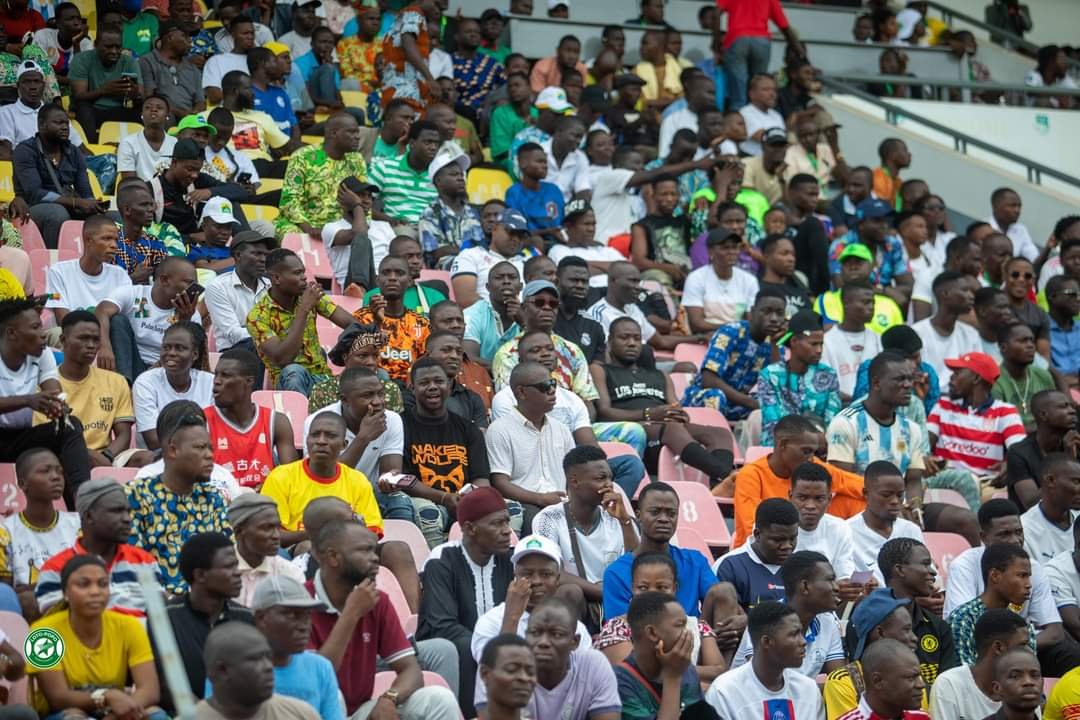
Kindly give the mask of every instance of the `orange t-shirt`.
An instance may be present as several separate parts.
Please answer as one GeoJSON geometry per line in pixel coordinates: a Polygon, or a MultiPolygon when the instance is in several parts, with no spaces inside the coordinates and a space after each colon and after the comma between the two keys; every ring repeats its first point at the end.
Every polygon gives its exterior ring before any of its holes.
{"type": "MultiPolygon", "coordinates": [[[[789,498],[791,483],[790,479],[780,478],[769,468],[767,455],[744,466],[736,475],[734,496],[735,532],[731,548],[740,547],[752,534],[756,510],[761,501],[771,498],[789,498]]],[[[820,465],[828,471],[832,479],[831,486],[833,497],[827,510],[829,514],[845,519],[862,512],[865,508],[862,477],[815,459],[811,461],[820,465]]]]}
{"type": "MultiPolygon", "coordinates": [[[[379,365],[393,379],[408,384],[410,369],[415,361],[425,354],[426,341],[429,334],[429,321],[424,316],[407,309],[401,318],[384,317],[382,328],[389,340],[380,355],[379,365]]],[[[353,317],[359,322],[365,324],[376,324],[372,310],[368,308],[361,308],[353,313],[353,317]]]]}
{"type": "Polygon", "coordinates": [[[898,177],[894,177],[883,167],[878,167],[873,170],[873,194],[879,198],[886,201],[895,208],[897,203],[900,191],[903,181],[898,177]]]}

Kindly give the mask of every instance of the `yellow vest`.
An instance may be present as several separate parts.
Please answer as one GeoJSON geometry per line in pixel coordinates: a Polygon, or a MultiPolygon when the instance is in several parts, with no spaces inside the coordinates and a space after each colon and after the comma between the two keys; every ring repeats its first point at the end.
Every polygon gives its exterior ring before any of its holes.
{"type": "MultiPolygon", "coordinates": [[[[891,327],[904,323],[904,317],[899,307],[894,300],[883,294],[875,294],[874,313],[873,318],[865,325],[879,335],[891,327]]],[[[843,321],[843,310],[840,290],[825,292],[815,300],[814,308],[826,324],[835,324],[843,321]]]]}

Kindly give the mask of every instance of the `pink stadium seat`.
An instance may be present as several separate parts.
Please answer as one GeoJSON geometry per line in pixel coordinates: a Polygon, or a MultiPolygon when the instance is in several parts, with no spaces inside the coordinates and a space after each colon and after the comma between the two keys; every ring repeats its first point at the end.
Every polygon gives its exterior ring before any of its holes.
{"type": "Polygon", "coordinates": [[[409,607],[403,591],[397,579],[388,568],[380,566],[376,581],[376,587],[387,595],[404,628],[409,618],[414,616],[409,607]]]}
{"type": "Polygon", "coordinates": [[[630,445],[626,443],[614,441],[604,441],[598,443],[600,448],[604,451],[608,458],[611,458],[623,455],[637,455],[636,450],[630,445]]]}
{"type": "Polygon", "coordinates": [[[702,344],[688,343],[682,343],[677,345],[674,351],[674,358],[676,362],[688,362],[700,368],[704,360],[707,353],[707,346],[702,344]]]}
{"type": "Polygon", "coordinates": [[[308,399],[299,392],[290,391],[262,390],[252,393],[252,400],[257,404],[271,408],[286,415],[292,425],[295,445],[299,448],[304,446],[304,436],[303,427],[308,414],[308,399]]]}
{"type": "Polygon", "coordinates": [[[935,566],[938,572],[938,584],[943,588],[946,584],[948,569],[954,559],[963,552],[970,548],[970,545],[964,537],[956,533],[942,532],[924,532],[923,536],[925,544],[931,554],[935,566]]]}
{"type": "Polygon", "coordinates": [[[418,573],[421,569],[430,552],[427,542],[419,527],[410,521],[387,519],[384,522],[384,540],[392,540],[404,542],[410,547],[418,573]]]}
{"type": "Polygon", "coordinates": [[[23,249],[27,252],[37,249],[43,250],[47,249],[39,229],[32,220],[28,220],[24,223],[13,223],[20,233],[23,245],[23,249]]]}
{"type": "Polygon", "coordinates": [[[0,463],[0,515],[9,515],[22,510],[26,502],[18,488],[14,463],[0,463]]]}
{"type": "Polygon", "coordinates": [[[40,249],[28,250],[31,267],[34,289],[35,293],[42,294],[46,293],[47,268],[59,262],[74,259],[78,259],[80,255],[69,249],[54,250],[40,249]]]}
{"type": "Polygon", "coordinates": [[[667,483],[676,482],[688,482],[701,484],[708,488],[708,477],[700,471],[677,460],[671,450],[666,447],[662,447],[659,455],[657,476],[659,481],[667,483]]]}
{"type": "Polygon", "coordinates": [[[669,374],[671,379],[675,396],[676,402],[681,404],[686,391],[693,379],[692,373],[673,372],[669,374]]]}
{"type": "Polygon", "coordinates": [[[1080,404],[1080,389],[1072,388],[1070,391],[1071,397],[1074,404],[1080,404]]]}
{"type": "Polygon", "coordinates": [[[316,327],[321,346],[328,350],[334,347],[343,329],[339,327],[328,319],[320,315],[316,316],[316,327]]]}
{"type": "Polygon", "coordinates": [[[954,490],[945,488],[928,488],[925,492],[925,502],[930,503],[942,503],[961,507],[965,509],[969,507],[961,494],[954,490]]]}
{"type": "Polygon", "coordinates": [[[1045,677],[1043,678],[1044,688],[1044,696],[1049,697],[1053,689],[1061,678],[1045,677]]]}
{"type": "Polygon", "coordinates": [[[677,308],[671,296],[670,291],[663,286],[660,282],[652,280],[646,280],[641,282],[642,289],[650,293],[658,293],[663,297],[668,311],[671,318],[677,317],[677,308]]]}
{"type": "Polygon", "coordinates": [[[689,527],[680,527],[676,533],[672,543],[678,547],[697,550],[707,558],[711,564],[714,558],[713,553],[711,549],[699,532],[689,527]]]}
{"type": "Polygon", "coordinates": [[[336,295],[336,294],[329,297],[330,300],[351,314],[363,306],[363,299],[345,295],[336,295]]]}
{"type": "Polygon", "coordinates": [[[444,282],[449,290],[449,300],[456,300],[452,285],[450,272],[445,270],[423,269],[420,272],[419,281],[423,281],[436,280],[444,282]]]}
{"type": "Polygon", "coordinates": [[[699,483],[675,481],[669,484],[677,491],[680,501],[679,533],[685,528],[699,533],[708,546],[729,548],[732,542],[730,532],[721,512],[707,486],[699,483]]]}
{"type": "Polygon", "coordinates": [[[734,460],[737,465],[741,465],[743,461],[740,449],[738,443],[734,442],[734,434],[726,418],[718,410],[711,408],[684,407],[691,423],[712,427],[720,428],[726,430],[732,438],[732,448],[734,456],[734,460]]]}
{"type": "Polygon", "coordinates": [[[63,223],[59,234],[58,249],[64,249],[76,251],[76,257],[81,256],[83,251],[82,234],[83,221],[79,220],[70,220],[63,223]]]}
{"type": "Polygon", "coordinates": [[[773,448],[765,446],[752,446],[747,449],[744,459],[744,463],[748,464],[768,455],[772,452],[773,448]]]}
{"type": "Polygon", "coordinates": [[[91,479],[96,479],[102,477],[106,477],[114,479],[121,485],[125,485],[134,480],[139,468],[132,468],[96,467],[91,469],[91,479]]]}
{"type": "MultiPolygon", "coordinates": [[[[305,265],[306,274],[309,279],[326,280],[333,282],[333,287],[337,287],[332,266],[323,243],[316,240],[305,234],[297,233],[290,233],[285,235],[281,247],[294,251],[305,265]]],[[[334,292],[340,292],[339,288],[334,292]]]]}
{"type": "MultiPolygon", "coordinates": [[[[22,616],[10,611],[0,611],[0,630],[7,636],[7,641],[22,654],[23,645],[28,633],[28,624],[22,616]]],[[[27,703],[27,693],[28,681],[26,675],[19,680],[13,683],[0,679],[0,684],[8,688],[7,705],[27,703]]]]}

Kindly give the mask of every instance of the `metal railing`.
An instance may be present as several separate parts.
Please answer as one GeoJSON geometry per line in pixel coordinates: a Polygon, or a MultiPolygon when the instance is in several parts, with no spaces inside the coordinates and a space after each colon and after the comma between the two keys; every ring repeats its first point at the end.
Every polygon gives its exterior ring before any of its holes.
{"type": "MultiPolygon", "coordinates": [[[[901,119],[917,123],[929,129],[952,138],[954,151],[967,155],[969,147],[976,148],[1021,166],[1025,168],[1028,182],[1037,185],[1042,185],[1044,176],[1058,181],[1080,190],[1080,178],[1061,172],[952,128],[888,102],[840,79],[825,76],[822,81],[825,88],[834,94],[850,95],[880,108],[885,111],[885,120],[889,125],[898,126],[901,119]]],[[[869,76],[878,82],[885,76],[869,76]]],[[[918,84],[913,78],[903,78],[905,80],[918,84]]]]}
{"type": "Polygon", "coordinates": [[[928,86],[933,88],[958,89],[970,92],[974,94],[999,93],[1016,95],[1065,96],[1080,98],[1080,88],[1033,87],[1022,84],[1013,84],[986,82],[975,82],[964,80],[955,80],[879,74],[835,73],[828,73],[828,78],[850,84],[864,85],[871,84],[879,85],[886,84],[921,87],[928,86]]]}

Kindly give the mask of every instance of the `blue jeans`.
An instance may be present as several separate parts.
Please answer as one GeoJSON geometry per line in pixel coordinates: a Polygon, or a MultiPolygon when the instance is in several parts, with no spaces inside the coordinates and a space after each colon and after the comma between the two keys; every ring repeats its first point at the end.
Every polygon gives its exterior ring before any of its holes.
{"type": "Polygon", "coordinates": [[[105,195],[111,195],[116,184],[117,172],[117,160],[115,154],[106,154],[91,156],[86,158],[86,162],[88,169],[92,171],[97,177],[102,190],[105,195]]]}
{"type": "Polygon", "coordinates": [[[727,89],[731,108],[739,109],[748,103],[747,94],[750,79],[759,74],[767,73],[771,51],[771,40],[767,37],[740,37],[734,41],[725,56],[725,65],[728,80],[727,89]]]}
{"type": "Polygon", "coordinates": [[[143,372],[149,368],[139,353],[131,323],[127,316],[117,313],[110,318],[110,341],[115,359],[116,371],[127,379],[130,384],[143,372]]]}
{"type": "Polygon", "coordinates": [[[609,458],[608,463],[612,471],[614,482],[626,493],[627,497],[632,498],[641,482],[642,478],[646,476],[646,470],[642,461],[639,457],[631,455],[622,455],[613,458],[609,458]]]}
{"type": "Polygon", "coordinates": [[[383,519],[404,520],[416,524],[417,520],[412,501],[409,496],[402,492],[384,493],[378,488],[377,482],[372,482],[375,497],[383,519]]]}
{"type": "Polygon", "coordinates": [[[283,367],[279,375],[275,389],[295,391],[308,397],[316,384],[327,378],[313,374],[305,367],[297,363],[291,363],[283,367]]]}

